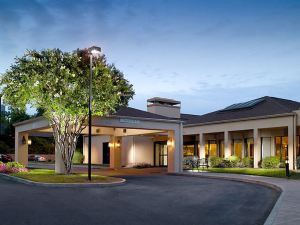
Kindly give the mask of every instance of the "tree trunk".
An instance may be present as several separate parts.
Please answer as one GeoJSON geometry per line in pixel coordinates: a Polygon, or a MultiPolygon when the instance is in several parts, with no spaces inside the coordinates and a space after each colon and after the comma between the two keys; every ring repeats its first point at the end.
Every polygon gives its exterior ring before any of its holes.
{"type": "Polygon", "coordinates": [[[83,116],[79,116],[57,115],[53,115],[51,121],[52,123],[53,133],[55,141],[55,146],[61,154],[64,163],[66,174],[70,174],[72,167],[72,161],[74,153],[75,152],[78,139],[82,131],[85,127],[84,123],[87,117],[83,116]]]}

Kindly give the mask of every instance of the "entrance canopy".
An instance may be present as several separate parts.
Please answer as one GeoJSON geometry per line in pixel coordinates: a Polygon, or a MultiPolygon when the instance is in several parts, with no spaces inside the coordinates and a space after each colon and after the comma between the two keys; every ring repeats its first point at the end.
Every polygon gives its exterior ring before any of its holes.
{"type": "MultiPolygon", "coordinates": [[[[164,135],[167,137],[168,145],[168,172],[179,172],[183,169],[181,165],[182,159],[182,121],[177,119],[173,119],[152,113],[128,107],[122,107],[113,115],[105,117],[92,117],[92,135],[106,135],[110,137],[110,146],[111,156],[110,163],[112,168],[117,168],[121,166],[122,144],[121,138],[126,136],[149,135],[164,135]]],[[[43,117],[36,118],[24,121],[14,124],[15,128],[15,160],[25,165],[28,165],[28,136],[33,135],[37,136],[39,135],[44,136],[52,133],[52,129],[49,124],[49,121],[43,117]]],[[[55,150],[55,168],[56,172],[63,172],[64,167],[62,161],[60,153],[55,150]]],[[[88,128],[86,127],[81,134],[85,135],[88,133],[88,128]]]]}

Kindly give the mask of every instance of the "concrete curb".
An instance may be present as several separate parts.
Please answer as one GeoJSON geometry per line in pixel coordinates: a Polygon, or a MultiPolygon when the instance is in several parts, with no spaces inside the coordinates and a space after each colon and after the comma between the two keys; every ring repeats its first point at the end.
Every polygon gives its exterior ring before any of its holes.
{"type": "Polygon", "coordinates": [[[34,186],[49,187],[78,187],[82,188],[95,187],[113,187],[123,185],[126,183],[126,180],[120,177],[121,181],[118,181],[110,183],[45,183],[32,181],[24,179],[18,177],[14,177],[6,174],[1,174],[0,172],[0,177],[2,177],[7,180],[11,180],[12,181],[21,183],[34,186]]]}
{"type": "MultiPolygon", "coordinates": [[[[168,175],[181,176],[185,176],[201,178],[219,179],[231,181],[248,183],[253,184],[261,185],[275,190],[279,192],[280,194],[273,207],[264,224],[265,225],[271,225],[274,223],[276,215],[277,215],[280,205],[282,201],[282,197],[284,193],[284,192],[281,187],[278,186],[267,182],[262,181],[254,180],[247,179],[247,177],[243,178],[230,177],[209,175],[202,174],[200,175],[193,174],[179,173],[168,173],[168,175]]],[[[251,177],[254,178],[255,178],[255,176],[251,177]]]]}

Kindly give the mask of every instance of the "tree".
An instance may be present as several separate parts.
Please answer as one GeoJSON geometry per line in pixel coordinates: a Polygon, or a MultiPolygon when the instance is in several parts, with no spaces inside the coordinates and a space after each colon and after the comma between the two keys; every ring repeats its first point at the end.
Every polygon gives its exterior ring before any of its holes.
{"type": "MultiPolygon", "coordinates": [[[[4,101],[17,108],[25,110],[26,105],[43,110],[43,115],[48,119],[53,131],[55,142],[55,148],[61,152],[62,158],[66,169],[66,173],[70,173],[72,165],[72,160],[76,146],[77,141],[82,131],[86,126],[86,122],[88,115],[88,92],[89,54],[87,49],[79,50],[70,53],[62,51],[58,49],[50,49],[41,51],[31,50],[27,51],[25,55],[16,59],[10,69],[3,74],[0,85],[3,85],[3,91],[4,101]]],[[[102,57],[93,59],[93,90],[92,111],[94,116],[105,116],[113,112],[120,106],[127,105],[129,100],[133,97],[134,93],[132,85],[125,79],[123,73],[118,70],[115,66],[107,63],[104,54],[102,57]]]]}

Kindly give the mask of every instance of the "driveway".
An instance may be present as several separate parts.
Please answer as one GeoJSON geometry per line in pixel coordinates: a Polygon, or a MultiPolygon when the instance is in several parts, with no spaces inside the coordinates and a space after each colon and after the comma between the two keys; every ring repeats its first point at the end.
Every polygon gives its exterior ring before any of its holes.
{"type": "Polygon", "coordinates": [[[146,176],[127,176],[127,184],[122,186],[99,188],[51,188],[31,186],[0,179],[0,209],[1,225],[75,225],[155,225],[197,225],[219,225],[234,224],[246,225],[251,224],[256,225],[263,224],[278,197],[279,193],[269,188],[257,185],[216,179],[165,175],[148,175],[146,176]]]}

